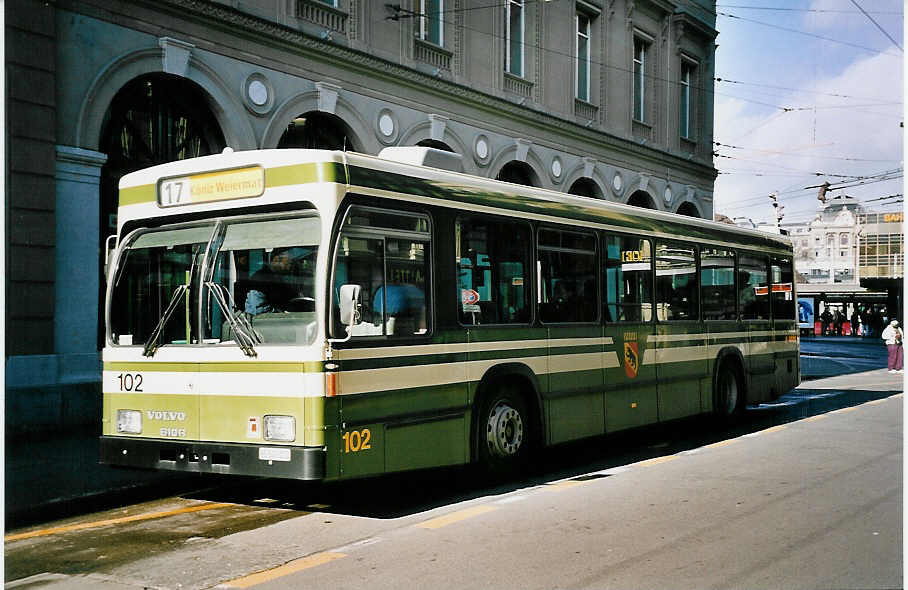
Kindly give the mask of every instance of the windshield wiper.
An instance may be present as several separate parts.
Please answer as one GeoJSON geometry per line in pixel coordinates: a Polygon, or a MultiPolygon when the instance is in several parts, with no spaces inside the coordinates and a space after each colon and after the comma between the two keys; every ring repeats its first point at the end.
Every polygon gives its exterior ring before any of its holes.
{"type": "Polygon", "coordinates": [[[253,357],[257,356],[254,345],[262,342],[246,317],[238,316],[233,310],[233,301],[225,287],[213,281],[209,281],[205,283],[219,307],[226,317],[233,333],[234,339],[246,356],[253,357]]]}
{"type": "Polygon", "coordinates": [[[150,357],[154,355],[158,347],[158,342],[165,326],[167,322],[173,314],[183,296],[187,294],[189,290],[189,285],[179,285],[175,290],[173,295],[166,309],[152,333],[144,346],[143,356],[150,357]]]}

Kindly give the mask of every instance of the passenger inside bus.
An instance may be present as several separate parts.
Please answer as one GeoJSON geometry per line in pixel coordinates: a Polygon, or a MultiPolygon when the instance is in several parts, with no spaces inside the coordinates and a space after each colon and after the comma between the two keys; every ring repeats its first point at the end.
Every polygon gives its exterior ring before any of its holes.
{"type": "Polygon", "coordinates": [[[388,334],[413,334],[424,333],[426,328],[426,305],[424,292],[418,287],[412,284],[388,283],[387,288],[379,287],[376,291],[373,302],[373,308],[374,312],[394,321],[389,324],[388,334]]]}
{"type": "Polygon", "coordinates": [[[245,311],[253,315],[277,311],[314,311],[314,267],[307,258],[306,253],[302,248],[275,249],[270,253],[269,262],[253,273],[247,282],[238,288],[245,292],[245,311]]]}

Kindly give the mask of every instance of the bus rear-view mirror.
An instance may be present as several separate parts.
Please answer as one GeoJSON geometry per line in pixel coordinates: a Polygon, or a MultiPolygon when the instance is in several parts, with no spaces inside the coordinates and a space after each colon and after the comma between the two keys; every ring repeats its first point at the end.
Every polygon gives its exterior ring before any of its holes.
{"type": "Polygon", "coordinates": [[[340,320],[343,325],[347,326],[351,326],[359,323],[358,303],[359,301],[361,286],[356,284],[345,284],[340,287],[339,294],[339,300],[340,320]]]}

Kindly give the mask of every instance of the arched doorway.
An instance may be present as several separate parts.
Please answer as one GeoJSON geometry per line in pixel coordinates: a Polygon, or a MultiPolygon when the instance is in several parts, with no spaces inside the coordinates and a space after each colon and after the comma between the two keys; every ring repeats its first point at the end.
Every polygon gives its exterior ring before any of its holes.
{"type": "MultiPolygon", "coordinates": [[[[99,250],[102,257],[102,270],[106,238],[116,232],[119,179],[124,175],[137,170],[172,161],[218,153],[226,146],[224,135],[209,107],[209,98],[199,86],[184,78],[161,73],[155,73],[138,77],[124,85],[113,98],[104,119],[98,150],[107,154],[107,160],[101,171],[100,198],[99,250]]],[[[103,314],[100,323],[99,343],[103,341],[103,314]]],[[[105,285],[102,277],[100,301],[104,301],[105,285]]]]}
{"type": "Polygon", "coordinates": [[[678,214],[683,215],[700,218],[701,216],[696,206],[692,202],[686,201],[680,205],[677,211],[678,214]]]}
{"type": "Polygon", "coordinates": [[[603,198],[602,193],[597,184],[591,179],[586,177],[582,177],[575,181],[570,187],[568,191],[569,194],[599,199],[603,198]]]}
{"type": "Polygon", "coordinates": [[[345,122],[339,117],[329,113],[318,111],[311,111],[300,115],[292,120],[278,142],[277,148],[297,148],[357,151],[358,147],[352,142],[352,134],[345,122]]]}
{"type": "Polygon", "coordinates": [[[529,186],[540,186],[536,175],[532,168],[526,163],[514,160],[509,162],[503,167],[496,177],[497,180],[529,186]]]}
{"type": "Polygon", "coordinates": [[[629,205],[650,209],[657,209],[656,205],[652,197],[645,191],[638,190],[631,195],[627,202],[628,206],[629,205]]]}

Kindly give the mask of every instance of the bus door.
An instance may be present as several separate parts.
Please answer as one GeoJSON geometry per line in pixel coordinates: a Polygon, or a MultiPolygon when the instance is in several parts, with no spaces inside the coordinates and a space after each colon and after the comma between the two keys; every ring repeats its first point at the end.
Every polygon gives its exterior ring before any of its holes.
{"type": "Polygon", "coordinates": [[[549,380],[547,400],[549,439],[552,444],[604,433],[605,413],[603,391],[603,328],[599,319],[600,310],[599,281],[597,267],[597,236],[593,233],[568,231],[552,228],[540,228],[538,235],[537,282],[536,296],[540,322],[546,327],[549,380]]]}
{"type": "Polygon", "coordinates": [[[771,301],[774,331],[775,381],[774,390],[777,396],[785,393],[797,385],[800,381],[796,305],[796,295],[793,264],[790,257],[774,257],[771,262],[771,301]]]}
{"type": "Polygon", "coordinates": [[[656,270],[655,290],[657,327],[654,342],[659,398],[659,420],[668,420],[680,418],[700,413],[701,408],[701,382],[707,374],[706,342],[699,318],[699,285],[697,270],[697,250],[693,245],[676,242],[657,241],[655,262],[656,270]]]}
{"type": "Polygon", "coordinates": [[[701,316],[708,340],[707,369],[706,380],[701,389],[701,411],[711,411],[713,405],[711,380],[714,373],[716,360],[720,351],[728,347],[740,345],[742,352],[747,348],[747,334],[741,335],[741,326],[738,322],[737,295],[735,288],[735,268],[736,252],[730,248],[714,247],[702,247],[700,251],[701,303],[701,316]]]}
{"type": "Polygon", "coordinates": [[[652,244],[650,240],[631,236],[607,235],[604,239],[603,251],[605,255],[603,265],[605,292],[603,313],[605,317],[605,347],[613,353],[604,355],[606,426],[608,432],[656,422],[658,418],[656,359],[654,349],[652,244]]]}
{"type": "Polygon", "coordinates": [[[755,393],[758,398],[761,392],[768,391],[773,386],[775,367],[769,286],[769,275],[768,258],[763,255],[743,253],[739,256],[738,271],[738,286],[741,315],[747,336],[747,343],[745,351],[746,366],[749,382],[747,389],[750,393],[748,403],[753,402],[755,393]]]}

